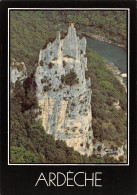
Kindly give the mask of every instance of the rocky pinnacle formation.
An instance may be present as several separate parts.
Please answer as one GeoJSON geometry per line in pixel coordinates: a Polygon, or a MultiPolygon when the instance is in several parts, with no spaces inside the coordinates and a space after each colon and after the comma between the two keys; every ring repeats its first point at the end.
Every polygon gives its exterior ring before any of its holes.
{"type": "Polygon", "coordinates": [[[80,152],[82,155],[87,154],[88,156],[92,154],[93,146],[92,139],[93,141],[93,133],[91,125],[92,116],[91,109],[91,89],[90,87],[91,83],[90,78],[86,79],[85,76],[85,72],[89,70],[87,69],[86,46],[86,38],[79,39],[76,34],[76,30],[73,24],[72,25],[68,28],[68,32],[64,39],[61,39],[59,32],[54,42],[48,44],[46,48],[40,51],[38,64],[35,75],[35,80],[37,85],[37,89],[36,93],[41,111],[39,118],[41,118],[43,126],[46,132],[53,135],[55,139],[64,140],[69,147],[73,147],[76,151],[80,152]]]}

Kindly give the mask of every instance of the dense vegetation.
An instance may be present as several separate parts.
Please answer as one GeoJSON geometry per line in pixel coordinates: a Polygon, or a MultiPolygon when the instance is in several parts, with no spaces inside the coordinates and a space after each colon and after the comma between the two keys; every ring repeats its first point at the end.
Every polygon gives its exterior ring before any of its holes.
{"type": "Polygon", "coordinates": [[[126,11],[10,11],[10,31],[11,57],[14,57],[19,62],[23,61],[27,68],[28,73],[31,74],[34,66],[38,59],[39,50],[46,47],[47,43],[55,41],[54,40],[58,30],[62,29],[62,38],[64,37],[70,21],[75,23],[76,28],[78,33],[84,32],[88,34],[92,34],[100,35],[116,43],[126,45],[126,28],[127,30],[126,21],[126,11]]]}
{"type": "Polygon", "coordinates": [[[127,129],[127,102],[126,93],[123,85],[121,85],[120,81],[114,76],[112,71],[107,69],[106,67],[105,60],[95,53],[89,49],[88,49],[87,53],[88,63],[88,70],[89,70],[86,74],[87,79],[89,76],[91,79],[92,101],[91,103],[92,107],[92,111],[93,121],[92,119],[94,137],[98,140],[102,142],[106,142],[112,146],[110,147],[118,147],[124,145],[123,143],[127,144],[126,143],[127,129]],[[114,103],[118,101],[119,99],[119,104],[121,108],[122,109],[117,109],[114,105],[114,103]]]}
{"type": "MultiPolygon", "coordinates": [[[[90,157],[82,156],[72,148],[68,148],[64,141],[54,141],[54,137],[46,133],[41,125],[41,121],[36,121],[38,106],[35,94],[35,89],[36,85],[34,81],[34,75],[32,74],[34,69],[35,63],[37,63],[39,50],[46,47],[47,43],[54,40],[57,30],[61,28],[66,29],[68,28],[68,23],[71,21],[75,22],[76,27],[80,33],[84,29],[88,32],[96,33],[106,37],[118,43],[125,44],[126,36],[126,23],[125,21],[126,13],[119,11],[73,11],[22,11],[12,11],[10,14],[10,40],[11,44],[10,50],[11,58],[15,58],[19,62],[25,62],[29,76],[22,84],[17,81],[11,96],[10,101],[10,159],[11,163],[78,163],[107,163],[117,162],[112,158],[106,155],[103,159],[94,155],[90,157]]],[[[126,110],[127,106],[126,99],[126,93],[123,87],[110,70],[106,70],[105,60],[92,51],[87,49],[88,67],[89,71],[86,74],[86,78],[91,77],[92,103],[93,127],[95,140],[106,143],[113,148],[126,144],[127,122],[126,110]],[[113,103],[119,100],[121,109],[117,110],[113,103]]],[[[66,78],[63,78],[64,82],[68,82],[66,78]]],[[[75,74],[75,78],[75,81],[78,82],[75,74]]],[[[52,69],[52,64],[48,67],[52,69]]],[[[46,86],[43,90],[47,90],[46,86]]],[[[64,31],[61,36],[64,36],[64,31]]],[[[45,82],[46,79],[40,82],[45,82]]],[[[71,74],[67,76],[70,78],[71,74]]],[[[41,66],[43,65],[41,61],[41,66]]],[[[66,65],[64,61],[64,66],[66,65]]]]}

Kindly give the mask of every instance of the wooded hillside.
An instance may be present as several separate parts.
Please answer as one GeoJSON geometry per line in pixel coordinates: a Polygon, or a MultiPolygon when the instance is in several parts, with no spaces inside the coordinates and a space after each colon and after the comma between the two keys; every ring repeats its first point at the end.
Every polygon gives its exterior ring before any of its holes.
{"type": "MultiPolygon", "coordinates": [[[[19,62],[23,61],[25,63],[29,77],[25,80],[23,84],[17,81],[10,100],[10,163],[68,163],[111,163],[118,162],[109,156],[105,156],[101,158],[94,155],[90,157],[82,156],[72,148],[68,148],[64,141],[54,141],[54,137],[46,134],[40,122],[35,120],[36,116],[34,109],[38,108],[35,92],[31,90],[31,84],[35,85],[33,77],[34,67],[38,60],[39,51],[50,41],[54,40],[58,30],[63,29],[62,37],[63,37],[70,21],[75,23],[75,26],[78,32],[84,31],[98,34],[120,44],[126,44],[126,11],[10,11],[10,59],[14,58],[19,62]]],[[[113,148],[116,148],[126,144],[127,132],[127,96],[124,88],[111,71],[106,68],[105,60],[90,49],[87,49],[88,68],[89,70],[86,74],[86,76],[91,78],[92,101],[91,102],[93,119],[92,124],[95,140],[103,143],[105,142],[113,148]],[[121,109],[118,110],[113,104],[119,100],[121,109]]],[[[123,160],[121,157],[121,163],[123,160]]]]}

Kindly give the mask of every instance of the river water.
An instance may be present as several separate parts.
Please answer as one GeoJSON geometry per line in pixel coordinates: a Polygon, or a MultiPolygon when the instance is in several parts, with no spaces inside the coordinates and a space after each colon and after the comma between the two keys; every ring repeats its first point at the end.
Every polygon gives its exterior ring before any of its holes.
{"type": "MultiPolygon", "coordinates": [[[[121,73],[127,73],[127,52],[122,48],[113,44],[107,42],[91,39],[93,38],[86,37],[87,41],[87,44],[90,48],[101,56],[105,58],[107,60],[112,63],[116,66],[117,66],[121,73]]],[[[126,84],[127,82],[127,78],[123,78],[124,83],[126,84]]]]}

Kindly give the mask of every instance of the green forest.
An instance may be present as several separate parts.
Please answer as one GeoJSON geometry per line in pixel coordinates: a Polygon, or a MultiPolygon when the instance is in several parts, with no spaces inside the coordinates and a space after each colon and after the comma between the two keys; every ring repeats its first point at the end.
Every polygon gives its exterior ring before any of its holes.
{"type": "MultiPolygon", "coordinates": [[[[57,32],[59,29],[67,30],[69,22],[74,22],[78,33],[83,31],[96,33],[120,44],[126,45],[126,12],[122,11],[10,11],[10,60],[14,58],[19,62],[23,61],[25,63],[29,77],[22,82],[17,81],[10,97],[10,163],[81,163],[117,163],[118,161],[108,155],[106,155],[102,158],[97,156],[94,154],[89,157],[80,155],[79,153],[73,150],[73,148],[67,147],[66,143],[62,141],[55,141],[52,135],[47,134],[41,124],[41,121],[36,121],[37,114],[33,111],[38,108],[38,104],[35,92],[32,88],[35,89],[36,85],[34,79],[34,68],[37,63],[40,49],[44,48],[48,42],[54,40],[57,32]]],[[[123,85],[117,80],[112,71],[107,69],[105,60],[89,48],[87,48],[88,70],[86,73],[86,79],[91,78],[91,85],[92,95],[91,100],[93,118],[92,123],[93,132],[95,137],[94,142],[98,141],[111,145],[111,148],[116,148],[125,144],[126,144],[127,132],[127,95],[123,85]],[[113,104],[113,103],[119,100],[121,109],[117,110],[113,104]]],[[[123,157],[121,157],[119,161],[123,163],[123,157]]],[[[63,32],[61,36],[65,36],[63,32]]]]}
{"type": "Polygon", "coordinates": [[[126,11],[10,11],[10,48],[11,58],[15,58],[19,62],[23,61],[27,68],[28,74],[31,74],[33,72],[33,68],[38,59],[39,52],[42,48],[46,46],[47,43],[54,40],[57,34],[57,31],[62,30],[62,36],[64,36],[64,32],[66,32],[68,28],[70,22],[74,22],[78,33],[84,32],[88,34],[92,33],[98,35],[100,35],[118,44],[123,44],[126,48],[126,40],[127,36],[126,32],[127,28],[126,21],[126,11]]]}

